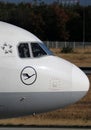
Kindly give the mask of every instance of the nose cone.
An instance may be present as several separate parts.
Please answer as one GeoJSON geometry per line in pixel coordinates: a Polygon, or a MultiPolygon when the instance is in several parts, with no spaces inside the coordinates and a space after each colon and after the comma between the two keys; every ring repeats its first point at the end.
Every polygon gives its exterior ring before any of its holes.
{"type": "Polygon", "coordinates": [[[76,98],[77,96],[78,100],[83,97],[85,96],[89,89],[90,84],[88,78],[83,71],[82,71],[77,67],[74,65],[73,64],[72,73],[72,91],[74,94],[75,95],[76,93],[76,98]]]}

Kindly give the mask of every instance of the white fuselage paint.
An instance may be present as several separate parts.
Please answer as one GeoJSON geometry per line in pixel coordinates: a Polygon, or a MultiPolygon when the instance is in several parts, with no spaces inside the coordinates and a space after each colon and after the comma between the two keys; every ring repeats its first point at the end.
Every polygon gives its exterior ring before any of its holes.
{"type": "MultiPolygon", "coordinates": [[[[6,118],[16,116],[29,115],[27,114],[39,113],[49,111],[55,109],[62,108],[73,103],[74,103],[82,98],[87,92],[89,88],[89,82],[87,76],[77,67],[71,63],[61,58],[51,55],[46,55],[42,57],[36,58],[32,57],[30,58],[20,58],[19,56],[18,49],[18,45],[21,43],[39,43],[43,44],[38,38],[29,32],[26,31],[18,27],[2,22],[0,22],[0,118],[6,118]]],[[[33,57],[32,51],[31,54],[33,57]]]]}

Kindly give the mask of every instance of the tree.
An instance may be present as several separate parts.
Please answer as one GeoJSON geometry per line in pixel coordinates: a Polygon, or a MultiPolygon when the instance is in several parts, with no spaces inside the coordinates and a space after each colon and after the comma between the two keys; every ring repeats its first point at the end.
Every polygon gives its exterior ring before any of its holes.
{"type": "Polygon", "coordinates": [[[83,8],[78,5],[75,6],[71,7],[70,6],[67,10],[67,12],[69,16],[69,21],[67,23],[67,28],[69,32],[70,38],[69,36],[69,41],[83,41],[83,8]]]}
{"type": "Polygon", "coordinates": [[[26,29],[27,30],[33,33],[43,40],[58,41],[83,41],[83,18],[84,20],[83,13],[83,9],[85,9],[85,40],[87,41],[91,41],[91,30],[90,26],[91,22],[91,6],[85,7],[80,6],[79,4],[70,6],[63,6],[60,4],[59,4],[56,2],[52,4],[46,4],[41,0],[40,0],[39,4],[23,3],[16,4],[0,2],[0,19],[1,21],[5,21],[16,25],[26,29]]]}
{"type": "Polygon", "coordinates": [[[85,41],[90,42],[91,42],[91,6],[89,6],[85,8],[85,41]]]}

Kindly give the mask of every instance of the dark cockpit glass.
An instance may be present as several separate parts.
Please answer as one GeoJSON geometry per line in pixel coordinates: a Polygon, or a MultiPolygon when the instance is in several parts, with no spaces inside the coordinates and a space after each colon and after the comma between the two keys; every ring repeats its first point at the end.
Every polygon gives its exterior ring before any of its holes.
{"type": "Polygon", "coordinates": [[[19,56],[22,58],[29,58],[30,56],[29,46],[28,43],[22,43],[20,44],[19,44],[18,48],[19,56]]]}
{"type": "Polygon", "coordinates": [[[41,48],[41,46],[37,43],[31,43],[31,46],[33,57],[40,57],[48,54],[41,48]]]}
{"type": "Polygon", "coordinates": [[[18,47],[18,52],[20,57],[23,58],[28,58],[33,57],[31,58],[35,57],[36,58],[48,55],[53,55],[51,51],[49,50],[48,49],[45,45],[46,44],[40,43],[20,43],[18,47]]]}

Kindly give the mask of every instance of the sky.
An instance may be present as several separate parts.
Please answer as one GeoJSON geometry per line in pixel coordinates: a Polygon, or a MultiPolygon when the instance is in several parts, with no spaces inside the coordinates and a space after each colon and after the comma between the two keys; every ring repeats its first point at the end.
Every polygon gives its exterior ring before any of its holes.
{"type": "MultiPolygon", "coordinates": [[[[0,0],[0,1],[11,2],[18,3],[23,1],[26,2],[30,2],[34,0],[0,0]]],[[[91,0],[80,0],[80,4],[83,5],[91,5],[91,0]]],[[[43,0],[44,2],[51,3],[54,1],[58,1],[56,0],[43,0]]],[[[60,1],[62,0],[58,0],[60,1]]]]}

